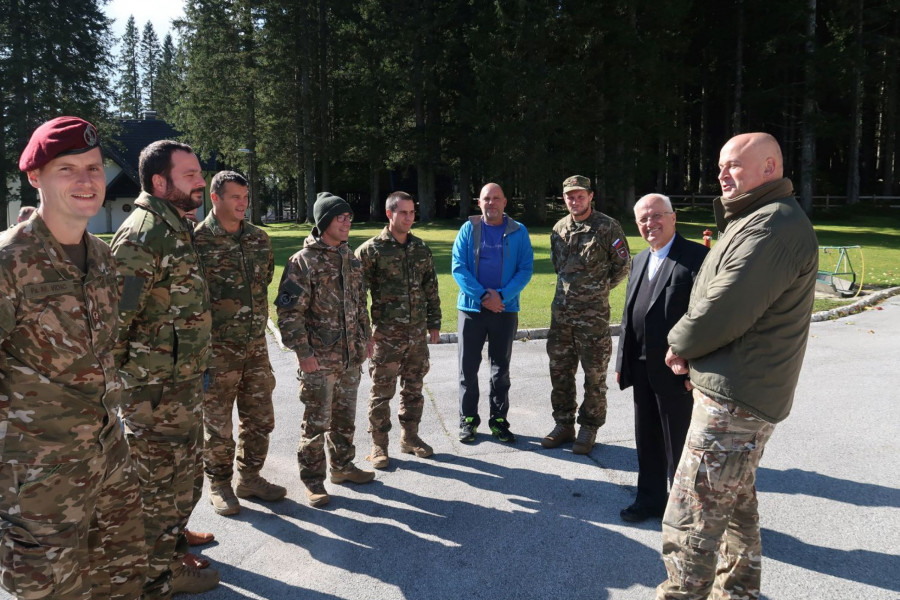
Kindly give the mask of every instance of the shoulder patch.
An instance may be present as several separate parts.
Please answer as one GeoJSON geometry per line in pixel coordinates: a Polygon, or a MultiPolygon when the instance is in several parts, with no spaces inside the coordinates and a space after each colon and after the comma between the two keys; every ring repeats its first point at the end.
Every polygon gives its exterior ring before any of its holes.
{"type": "Polygon", "coordinates": [[[612,247],[616,252],[619,257],[623,259],[628,259],[629,255],[628,249],[624,242],[621,238],[618,238],[613,242],[612,247]]]}
{"type": "Polygon", "coordinates": [[[139,304],[142,291],[144,286],[145,278],[136,276],[124,276],[124,281],[122,294],[119,305],[120,310],[129,311],[137,310],[139,304]]]}

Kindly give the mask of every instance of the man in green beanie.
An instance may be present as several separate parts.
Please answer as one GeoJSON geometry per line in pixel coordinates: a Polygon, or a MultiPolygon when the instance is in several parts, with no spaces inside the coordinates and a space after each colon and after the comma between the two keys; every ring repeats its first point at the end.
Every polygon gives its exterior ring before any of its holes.
{"type": "Polygon", "coordinates": [[[331,500],[324,486],[326,470],[325,446],[327,442],[331,465],[330,478],[332,483],[366,483],[374,479],[374,472],[361,470],[353,464],[356,403],[362,363],[371,353],[370,328],[361,263],[354,255],[347,242],[352,223],[352,209],[346,201],[327,192],[318,194],[314,209],[315,227],[305,241],[304,247],[290,258],[284,271],[275,303],[283,342],[296,352],[299,361],[300,399],[305,407],[298,450],[298,460],[301,480],[306,487],[309,504],[314,507],[324,506],[331,500]]]}

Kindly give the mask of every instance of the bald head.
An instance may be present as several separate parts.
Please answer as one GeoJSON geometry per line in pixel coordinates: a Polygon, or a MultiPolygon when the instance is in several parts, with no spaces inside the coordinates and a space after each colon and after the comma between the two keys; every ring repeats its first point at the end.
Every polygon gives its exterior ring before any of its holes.
{"type": "Polygon", "coordinates": [[[766,133],[757,132],[741,134],[730,139],[723,147],[720,153],[718,178],[722,189],[723,197],[730,199],[748,192],[768,182],[783,178],[783,161],[781,149],[774,137],[766,133]]]}
{"type": "Polygon", "coordinates": [[[503,223],[503,215],[507,200],[501,187],[495,183],[488,183],[482,189],[479,198],[479,206],[481,209],[484,221],[490,225],[498,225],[503,223]]]}

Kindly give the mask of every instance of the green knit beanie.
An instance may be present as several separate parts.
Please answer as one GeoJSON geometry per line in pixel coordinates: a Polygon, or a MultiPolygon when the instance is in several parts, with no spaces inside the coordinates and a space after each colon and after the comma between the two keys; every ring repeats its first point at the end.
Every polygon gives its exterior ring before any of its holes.
{"type": "Polygon", "coordinates": [[[314,205],[313,212],[316,227],[320,235],[327,229],[334,217],[342,214],[349,213],[352,215],[353,211],[349,204],[343,199],[328,192],[320,192],[314,205]]]}

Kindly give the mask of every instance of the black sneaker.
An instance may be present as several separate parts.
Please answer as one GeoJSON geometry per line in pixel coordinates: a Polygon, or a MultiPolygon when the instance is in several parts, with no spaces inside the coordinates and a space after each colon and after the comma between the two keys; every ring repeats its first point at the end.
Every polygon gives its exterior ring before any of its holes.
{"type": "Polygon", "coordinates": [[[516,441],[516,437],[510,430],[508,421],[504,418],[490,418],[489,425],[492,435],[502,442],[511,443],[516,441]]]}
{"type": "Polygon", "coordinates": [[[467,443],[475,442],[478,424],[475,421],[475,417],[465,417],[464,421],[461,426],[458,437],[460,442],[467,443]]]}

